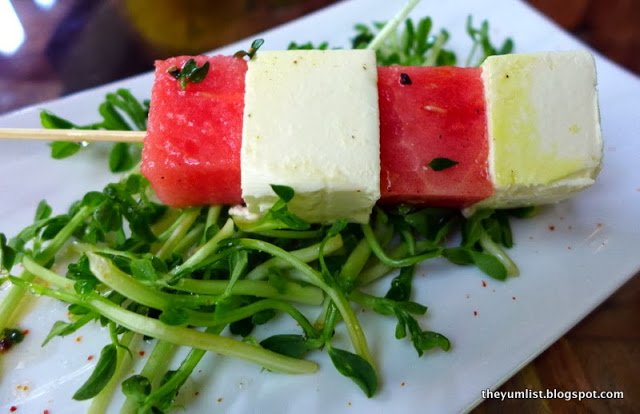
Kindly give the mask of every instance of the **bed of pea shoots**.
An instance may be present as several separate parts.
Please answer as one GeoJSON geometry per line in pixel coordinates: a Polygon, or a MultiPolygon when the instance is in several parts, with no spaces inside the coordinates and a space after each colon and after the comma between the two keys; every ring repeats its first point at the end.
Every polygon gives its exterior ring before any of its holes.
{"type": "MultiPolygon", "coordinates": [[[[359,307],[398,321],[391,337],[411,341],[419,357],[432,349],[450,350],[451,344],[445,336],[421,326],[427,307],[412,300],[412,282],[417,265],[440,256],[457,265],[474,265],[488,275],[501,281],[519,272],[504,250],[512,245],[509,216],[528,217],[534,209],[502,211],[481,210],[467,218],[457,210],[406,206],[376,207],[368,224],[352,224],[340,220],[330,225],[310,225],[289,212],[286,204],[295,195],[291,187],[272,185],[279,199],[270,211],[256,223],[230,215],[226,206],[173,209],[157,203],[146,179],[135,171],[140,152],[140,145],[115,143],[108,160],[112,172],[128,172],[121,180],[86,194],[64,213],[56,215],[44,200],[38,205],[33,223],[9,240],[0,233],[0,282],[13,284],[0,304],[0,345],[4,351],[21,341],[19,315],[13,314],[22,300],[47,295],[68,304],[68,319],[55,322],[42,346],[57,337],[69,336],[87,324],[97,323],[110,333],[110,342],[103,347],[93,371],[72,398],[92,401],[88,412],[103,412],[119,387],[126,397],[121,413],[158,413],[170,410],[180,389],[207,352],[248,360],[267,370],[295,374],[311,374],[320,367],[306,356],[324,349],[338,372],[351,379],[369,398],[377,392],[379,372],[354,307],[359,307]],[[254,337],[254,327],[285,316],[294,319],[298,331],[273,332],[267,337],[254,337]],[[122,378],[132,365],[132,350],[139,341],[153,341],[153,348],[139,374],[122,378]],[[386,277],[390,286],[384,296],[368,294],[367,285],[386,277]],[[176,368],[170,370],[167,364],[179,346],[190,349],[176,368]],[[350,341],[350,350],[333,345],[336,335],[345,335],[350,341]]],[[[457,64],[456,54],[445,48],[449,35],[444,29],[432,34],[432,21],[427,16],[416,23],[401,13],[388,24],[357,25],[353,48],[375,45],[379,64],[430,65],[457,64]]],[[[125,89],[107,95],[99,110],[102,120],[82,127],[46,111],[41,114],[43,127],[99,129],[145,129],[149,102],[139,102],[125,89]]],[[[478,64],[488,55],[510,52],[514,45],[509,38],[497,49],[489,41],[487,21],[475,28],[469,16],[466,30],[473,43],[466,64],[478,64]]],[[[52,157],[65,158],[85,147],[72,143],[52,143],[52,157]]],[[[291,43],[290,48],[328,48],[329,44],[291,43]]],[[[238,58],[251,58],[262,42],[258,41],[238,58]]],[[[452,165],[447,161],[440,161],[440,169],[452,165]]]]}

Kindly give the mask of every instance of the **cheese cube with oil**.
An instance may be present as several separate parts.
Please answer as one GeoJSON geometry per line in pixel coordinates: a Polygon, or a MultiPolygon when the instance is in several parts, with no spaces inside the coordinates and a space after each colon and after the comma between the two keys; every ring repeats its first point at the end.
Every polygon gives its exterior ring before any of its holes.
{"type": "Polygon", "coordinates": [[[494,195],[475,206],[504,208],[556,202],[593,184],[600,169],[602,156],[602,142],[597,97],[595,64],[592,56],[586,51],[569,51],[491,56],[481,65],[487,107],[489,146],[489,170],[495,189],[494,195]]]}
{"type": "Polygon", "coordinates": [[[372,209],[380,195],[379,117],[375,52],[367,50],[340,50],[324,51],[313,50],[309,51],[260,51],[248,64],[246,82],[241,153],[241,178],[242,196],[250,214],[264,214],[278,198],[271,189],[271,184],[291,186],[296,194],[289,204],[289,210],[308,221],[323,223],[343,219],[353,222],[367,222],[372,209]]]}

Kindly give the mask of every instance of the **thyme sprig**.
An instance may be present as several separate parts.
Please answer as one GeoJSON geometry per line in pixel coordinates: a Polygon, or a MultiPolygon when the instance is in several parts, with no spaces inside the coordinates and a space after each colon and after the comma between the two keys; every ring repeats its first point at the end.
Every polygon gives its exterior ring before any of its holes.
{"type": "Polygon", "coordinates": [[[246,57],[250,60],[253,59],[257,52],[264,43],[264,39],[260,38],[254,40],[247,51],[243,50],[240,50],[236,52],[233,56],[237,58],[242,58],[246,57]]]}
{"type": "Polygon", "coordinates": [[[167,69],[167,73],[177,80],[182,90],[186,90],[187,85],[190,83],[199,83],[203,81],[207,75],[211,64],[207,61],[200,66],[196,62],[192,57],[183,64],[182,68],[180,68],[173,66],[167,69]]]}

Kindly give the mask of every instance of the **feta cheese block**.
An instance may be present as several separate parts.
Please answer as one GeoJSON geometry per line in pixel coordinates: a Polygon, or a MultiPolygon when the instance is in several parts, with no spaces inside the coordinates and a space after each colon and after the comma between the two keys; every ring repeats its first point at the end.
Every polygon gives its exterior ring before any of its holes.
{"type": "Polygon", "coordinates": [[[486,59],[482,66],[482,75],[485,91],[489,145],[489,170],[494,186],[495,194],[473,206],[503,208],[556,202],[592,184],[600,169],[602,156],[602,144],[597,97],[595,64],[592,55],[583,51],[571,51],[493,56],[486,59]]]}
{"type": "Polygon", "coordinates": [[[343,218],[353,222],[367,222],[372,209],[380,195],[379,117],[375,52],[368,50],[261,51],[249,61],[245,81],[245,95],[241,152],[241,192],[249,213],[262,215],[277,199],[271,184],[291,186],[296,194],[289,204],[289,210],[308,222],[329,222],[343,218]]]}

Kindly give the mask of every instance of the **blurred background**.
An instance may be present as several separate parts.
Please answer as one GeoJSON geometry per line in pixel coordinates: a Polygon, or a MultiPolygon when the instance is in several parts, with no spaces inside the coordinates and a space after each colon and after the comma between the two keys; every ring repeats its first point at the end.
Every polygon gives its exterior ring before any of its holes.
{"type": "MultiPolygon", "coordinates": [[[[0,0],[0,113],[149,70],[154,59],[177,54],[194,54],[207,51],[285,22],[335,2],[335,0],[242,0],[226,1],[192,0],[0,0]]],[[[528,0],[531,4],[586,42],[636,73],[640,73],[640,3],[636,0],[528,0]]]]}
{"type": "MultiPolygon", "coordinates": [[[[194,54],[207,51],[293,19],[336,2],[332,0],[236,0],[232,1],[186,0],[0,0],[0,114],[31,104],[150,70],[154,59],[180,54],[194,54]]],[[[521,413],[558,412],[640,412],[640,312],[640,278],[636,276],[581,323],[504,385],[501,390],[545,389],[572,390],[624,390],[625,400],[588,400],[584,401],[534,400],[487,401],[476,409],[476,413],[496,413],[517,411],[521,413]]],[[[576,36],[635,74],[640,74],[640,0],[527,0],[531,4],[576,36]]]]}

